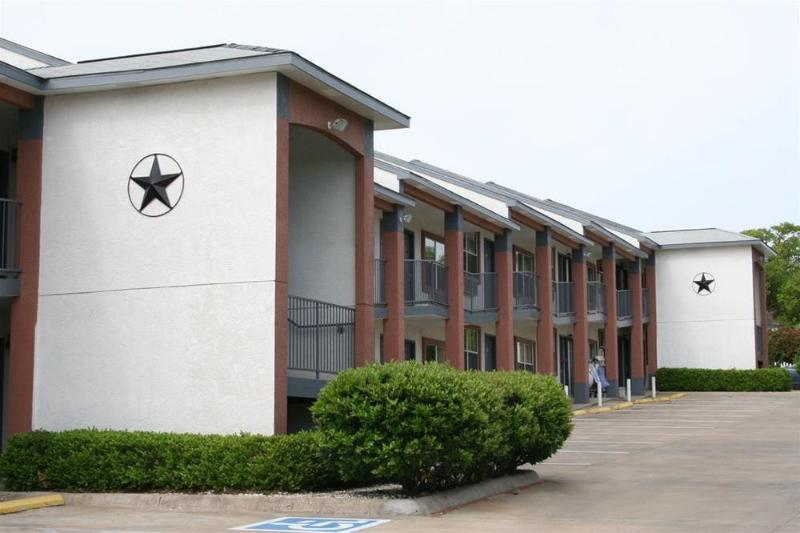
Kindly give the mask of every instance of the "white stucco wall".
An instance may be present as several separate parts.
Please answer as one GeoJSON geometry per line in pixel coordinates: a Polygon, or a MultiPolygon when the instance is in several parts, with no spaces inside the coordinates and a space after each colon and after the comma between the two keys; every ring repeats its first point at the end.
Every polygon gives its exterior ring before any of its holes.
{"type": "Polygon", "coordinates": [[[333,141],[306,128],[292,127],[290,136],[289,223],[289,294],[349,306],[355,305],[355,158],[333,141]]]}
{"type": "Polygon", "coordinates": [[[661,250],[656,253],[657,320],[658,363],[660,367],[728,368],[755,368],[755,345],[752,252],[749,246],[661,250]],[[692,288],[693,277],[702,272],[710,272],[716,280],[712,294],[700,296],[692,288]]]}
{"type": "Polygon", "coordinates": [[[276,85],[273,73],[120,91],[48,97],[45,110],[40,298],[35,363],[34,428],[59,429],[92,426],[113,428],[216,433],[273,432],[274,329],[276,85]],[[164,152],[177,160],[184,171],[184,194],[175,210],[160,218],[144,218],[130,204],[127,193],[128,176],[136,161],[153,152],[164,152]]]}

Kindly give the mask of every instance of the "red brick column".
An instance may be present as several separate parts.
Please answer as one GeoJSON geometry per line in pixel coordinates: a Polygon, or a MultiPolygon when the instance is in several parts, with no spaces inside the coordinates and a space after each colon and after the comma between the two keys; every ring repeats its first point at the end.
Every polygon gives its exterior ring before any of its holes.
{"type": "Polygon", "coordinates": [[[464,369],[465,365],[464,356],[464,274],[463,253],[464,249],[463,240],[463,214],[461,206],[456,206],[453,212],[445,214],[445,256],[447,268],[447,284],[448,316],[445,327],[445,358],[455,368],[464,369]]]}
{"type": "Polygon", "coordinates": [[[769,330],[769,323],[767,307],[766,282],[764,263],[764,256],[759,253],[753,253],[756,260],[757,272],[759,277],[760,303],[760,309],[762,333],[761,359],[762,367],[767,368],[769,365],[768,342],[769,330]]]}
{"type": "Polygon", "coordinates": [[[633,315],[631,329],[631,389],[633,395],[640,395],[644,394],[645,379],[644,354],[643,314],[641,262],[638,258],[631,262],[628,276],[631,289],[632,307],[633,315]]]}
{"type": "Polygon", "coordinates": [[[11,301],[10,344],[7,381],[6,430],[5,437],[32,430],[35,341],[35,331],[38,313],[38,298],[42,177],[42,160],[43,142],[41,137],[43,117],[43,99],[38,97],[32,110],[20,111],[20,138],[17,144],[17,198],[22,204],[20,211],[19,259],[20,275],[20,295],[11,301]]]}
{"type": "Polygon", "coordinates": [[[497,370],[515,370],[514,337],[513,275],[513,253],[511,231],[507,230],[501,235],[495,235],[495,264],[497,272],[498,319],[496,323],[497,359],[497,370]]]}
{"type": "Polygon", "coordinates": [[[603,248],[603,261],[602,259],[604,281],[606,296],[605,354],[606,367],[605,372],[609,383],[608,396],[618,396],[618,381],[619,377],[618,364],[617,314],[616,259],[616,252],[613,244],[603,248]]]}
{"type": "Polygon", "coordinates": [[[356,351],[355,356],[355,366],[362,366],[375,360],[374,303],[374,202],[372,147],[370,145],[367,151],[368,157],[357,158],[356,181],[355,225],[356,251],[355,279],[356,309],[355,342],[356,351]]]}
{"type": "Polygon", "coordinates": [[[404,361],[404,339],[405,333],[404,316],[405,312],[404,291],[404,262],[403,207],[396,207],[392,213],[384,213],[381,223],[382,243],[382,257],[384,261],[384,287],[388,316],[383,322],[383,352],[385,361],[404,361]]]}
{"type": "Polygon", "coordinates": [[[649,320],[647,326],[647,342],[648,364],[647,374],[648,379],[654,375],[658,367],[657,350],[657,308],[655,252],[653,252],[646,262],[645,276],[649,295],[649,303],[648,307],[649,313],[649,320]]]}
{"type": "Polygon", "coordinates": [[[555,374],[554,361],[554,346],[553,295],[552,262],[552,239],[550,227],[536,233],[536,258],[535,256],[537,279],[537,299],[540,311],[540,316],[537,326],[537,372],[547,374],[555,374]]]}
{"type": "Polygon", "coordinates": [[[578,248],[572,251],[572,278],[574,283],[576,320],[573,330],[573,373],[574,379],[573,398],[576,403],[589,403],[588,378],[589,350],[588,305],[588,275],[584,245],[578,248]]]}

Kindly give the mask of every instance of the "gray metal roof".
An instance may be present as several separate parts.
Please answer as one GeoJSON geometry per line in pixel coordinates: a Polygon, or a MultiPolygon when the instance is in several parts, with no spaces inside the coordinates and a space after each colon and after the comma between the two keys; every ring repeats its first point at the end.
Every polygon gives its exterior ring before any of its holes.
{"type": "Polygon", "coordinates": [[[39,51],[0,37],[0,48],[26,57],[43,64],[52,66],[69,65],[69,62],[51,55],[39,51]]]}
{"type": "Polygon", "coordinates": [[[699,228],[692,229],[657,231],[646,233],[648,237],[659,244],[661,248],[666,249],[736,246],[758,246],[766,256],[774,256],[775,252],[760,239],[739,233],[717,228],[699,228]]]}
{"type": "Polygon", "coordinates": [[[235,44],[223,44],[212,46],[92,60],[73,64],[61,64],[25,70],[0,62],[0,80],[32,93],[42,95],[117,89],[132,86],[153,85],[265,72],[280,72],[296,82],[324,95],[344,107],[373,120],[376,130],[409,127],[411,118],[291,51],[279,49],[235,44]]]}

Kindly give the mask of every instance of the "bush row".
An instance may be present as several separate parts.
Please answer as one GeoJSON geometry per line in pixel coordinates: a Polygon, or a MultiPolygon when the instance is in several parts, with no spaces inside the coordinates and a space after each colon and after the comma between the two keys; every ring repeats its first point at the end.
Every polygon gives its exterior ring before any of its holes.
{"type": "Polygon", "coordinates": [[[4,479],[6,488],[12,490],[63,490],[96,492],[119,491],[133,492],[166,491],[196,492],[295,491],[325,488],[336,484],[336,475],[329,462],[320,456],[319,433],[307,432],[281,436],[233,435],[228,436],[114,431],[86,429],[60,432],[37,431],[15,435],[10,439],[0,461],[0,474],[4,479]]]}
{"type": "Polygon", "coordinates": [[[127,491],[238,492],[306,491],[383,482],[400,483],[408,493],[439,489],[476,481],[515,470],[519,464],[540,462],[557,451],[571,432],[571,405],[554,378],[522,372],[465,373],[443,365],[408,362],[359,368],[341,374],[323,389],[312,410],[317,430],[282,436],[234,435],[229,436],[116,431],[89,429],[58,432],[36,431],[12,436],[0,461],[0,474],[9,490],[127,491]]]}
{"type": "Polygon", "coordinates": [[[784,391],[791,390],[791,378],[788,372],[782,368],[770,368],[746,370],[728,369],[663,368],[659,368],[656,372],[657,385],[660,390],[671,391],[784,391]]]}
{"type": "Polygon", "coordinates": [[[561,387],[552,377],[522,372],[461,372],[448,366],[410,362],[373,366],[344,372],[322,390],[312,410],[315,421],[323,434],[324,453],[335,460],[341,481],[358,484],[385,482],[400,483],[408,494],[440,489],[472,482],[513,471],[521,464],[540,462],[557,451],[571,432],[571,406],[561,387]]]}

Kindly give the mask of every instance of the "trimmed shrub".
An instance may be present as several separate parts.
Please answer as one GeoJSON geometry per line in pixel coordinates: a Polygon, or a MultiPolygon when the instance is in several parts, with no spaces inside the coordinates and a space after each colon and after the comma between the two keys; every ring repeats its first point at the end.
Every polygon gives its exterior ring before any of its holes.
{"type": "Polygon", "coordinates": [[[446,365],[407,362],[371,366],[349,370],[341,374],[324,388],[311,410],[322,437],[323,452],[337,464],[340,477],[345,481],[364,485],[379,482],[397,482],[409,493],[440,489],[472,482],[509,472],[525,462],[543,460],[558,449],[571,431],[571,412],[569,402],[553,378],[523,373],[487,373],[458,371],[446,365]]]}
{"type": "Polygon", "coordinates": [[[15,435],[8,441],[6,450],[0,458],[0,476],[9,490],[61,490],[103,492],[114,491],[142,492],[149,491],[213,492],[278,491],[297,491],[331,487],[336,484],[336,476],[328,461],[321,457],[317,433],[309,432],[269,437],[243,434],[230,436],[116,431],[86,429],[60,432],[37,431],[15,435]]]}
{"type": "Polygon", "coordinates": [[[734,391],[738,392],[755,391],[786,391],[791,390],[791,378],[788,372],[782,368],[771,368],[746,370],[726,369],[663,368],[659,368],[655,373],[659,390],[672,391],[734,391]]]}

